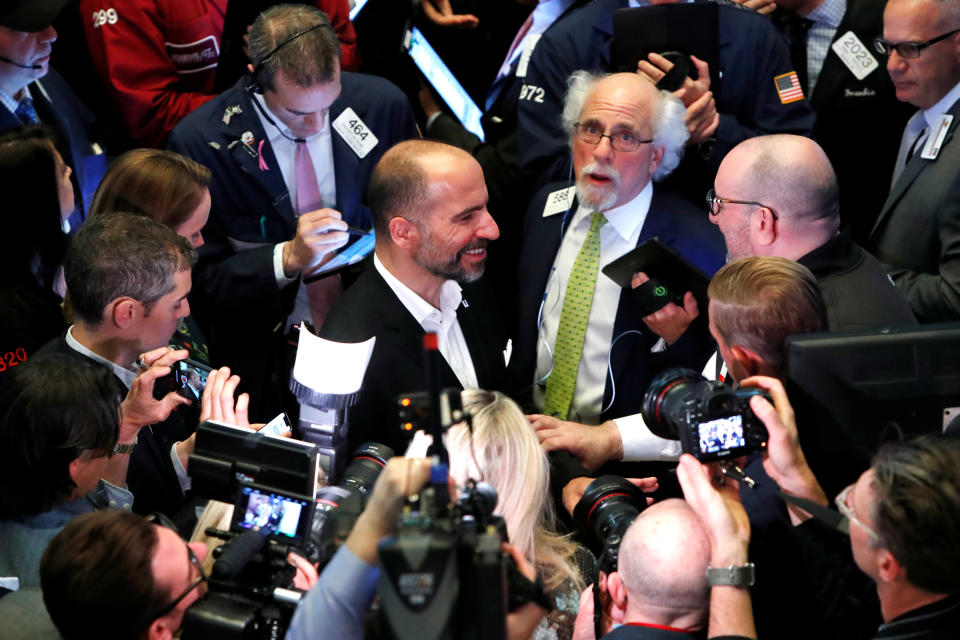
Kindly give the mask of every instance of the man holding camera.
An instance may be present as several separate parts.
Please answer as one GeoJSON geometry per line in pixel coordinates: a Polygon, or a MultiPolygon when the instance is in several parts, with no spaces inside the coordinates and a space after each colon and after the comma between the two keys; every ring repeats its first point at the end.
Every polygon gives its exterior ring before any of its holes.
{"type": "MultiPolygon", "coordinates": [[[[139,384],[138,372],[144,365],[141,354],[167,346],[180,320],[191,312],[186,298],[191,289],[191,268],[195,254],[191,245],[166,226],[144,217],[125,214],[103,214],[87,220],[74,237],[65,259],[64,272],[76,320],[63,337],[50,342],[38,353],[59,353],[85,362],[91,360],[108,366],[124,389],[132,389],[139,384]]],[[[181,507],[190,482],[185,468],[195,440],[190,436],[195,425],[187,425],[172,411],[189,400],[173,392],[149,404],[150,413],[141,424],[151,425],[141,430],[135,440],[121,442],[112,453],[130,461],[126,484],[135,497],[134,510],[144,514],[160,511],[173,515],[181,507]]],[[[223,406],[233,403],[219,400],[231,395],[239,380],[224,369],[225,378],[216,384],[216,413],[206,412],[212,417],[223,417],[223,406]]],[[[187,357],[186,350],[164,356],[165,367],[187,357]]],[[[245,414],[247,399],[243,395],[237,405],[238,413],[245,414]]]]}
{"type": "MultiPolygon", "coordinates": [[[[828,565],[816,557],[805,566],[823,569],[820,581],[828,621],[834,629],[844,629],[844,637],[935,639],[955,637],[960,620],[960,555],[956,543],[960,533],[960,440],[941,436],[923,436],[910,442],[885,444],[858,480],[839,494],[835,502],[845,521],[834,529],[801,507],[790,504],[789,515],[798,532],[830,555],[828,565]],[[872,602],[861,597],[873,581],[883,623],[875,632],[870,626],[872,602]],[[838,531],[848,532],[847,543],[838,531]],[[856,626],[848,631],[847,622],[856,626]]],[[[763,467],[784,493],[811,501],[825,509],[830,505],[800,446],[793,410],[780,381],[756,376],[743,382],[768,390],[774,405],[761,398],[752,398],[751,408],[769,430],[769,447],[763,454],[763,467]]],[[[700,477],[698,494],[705,502],[701,514],[709,512],[730,526],[739,507],[730,496],[722,499],[700,477]]],[[[743,602],[729,610],[730,633],[745,633],[753,623],[743,602]]],[[[679,472],[682,483],[697,471],[715,479],[719,470],[702,466],[685,456],[679,472]]],[[[727,541],[746,533],[742,529],[727,541]]]]}

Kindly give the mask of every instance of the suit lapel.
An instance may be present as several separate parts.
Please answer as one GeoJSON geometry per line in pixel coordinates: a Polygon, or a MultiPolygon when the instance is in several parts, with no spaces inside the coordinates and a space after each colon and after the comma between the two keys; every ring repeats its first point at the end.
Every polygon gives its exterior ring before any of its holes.
{"type": "MultiPolygon", "coordinates": [[[[637,247],[653,238],[657,238],[665,244],[673,246],[677,231],[669,210],[669,206],[660,189],[655,187],[649,210],[638,238],[637,247]]],[[[637,299],[630,290],[623,289],[621,293],[618,305],[613,332],[614,339],[623,332],[633,329],[644,329],[643,344],[653,344],[646,329],[640,320],[642,313],[637,305],[637,299]]],[[[615,381],[619,378],[632,350],[624,346],[611,350],[610,357],[611,375],[615,381]]],[[[605,392],[605,402],[607,402],[606,395],[609,390],[609,385],[605,392]]],[[[630,340],[624,337],[624,341],[630,340]]]]}
{"type": "Polygon", "coordinates": [[[225,113],[214,114],[216,120],[214,125],[217,135],[207,136],[207,140],[214,140],[221,144],[226,144],[233,158],[243,171],[266,190],[273,201],[273,206],[289,221],[295,221],[295,211],[275,155],[257,114],[252,98],[248,92],[235,86],[230,99],[223,101],[230,107],[239,107],[242,111],[231,116],[228,123],[224,123],[225,113]],[[251,133],[253,140],[250,145],[244,145],[241,139],[245,133],[251,133]],[[262,171],[257,153],[258,148],[268,169],[262,171]]]}
{"type": "MultiPolygon", "coordinates": [[[[333,152],[335,182],[337,194],[337,209],[345,215],[355,207],[354,203],[349,202],[349,198],[354,197],[354,179],[359,169],[360,159],[354,151],[349,147],[340,134],[332,129],[331,134],[331,140],[333,152]]],[[[351,107],[346,102],[343,92],[334,103],[330,110],[330,123],[331,129],[334,121],[346,108],[351,107]]],[[[362,108],[356,107],[361,110],[357,114],[362,120],[366,114],[362,108]]],[[[373,131],[375,136],[379,132],[373,131]]]]}
{"type": "MultiPolygon", "coordinates": [[[[881,225],[921,172],[928,166],[938,160],[928,160],[921,157],[921,151],[917,150],[905,166],[902,173],[892,188],[871,233],[871,237],[875,234],[881,225]]],[[[950,142],[955,133],[960,120],[960,101],[957,101],[946,113],[953,116],[953,120],[941,146],[941,152],[950,142]]]]}
{"type": "MultiPolygon", "coordinates": [[[[379,335],[378,340],[389,340],[391,344],[402,352],[402,361],[408,362],[422,373],[426,384],[426,371],[424,367],[423,342],[424,330],[394,293],[373,265],[368,262],[367,269],[371,274],[371,281],[369,307],[377,310],[381,317],[381,323],[391,336],[379,335]]],[[[439,377],[441,388],[447,386],[460,386],[458,379],[444,357],[440,357],[439,377]]]]}

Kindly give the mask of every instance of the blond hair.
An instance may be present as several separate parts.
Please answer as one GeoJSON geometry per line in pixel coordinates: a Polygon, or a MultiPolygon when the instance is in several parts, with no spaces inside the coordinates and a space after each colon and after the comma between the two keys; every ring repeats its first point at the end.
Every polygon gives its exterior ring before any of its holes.
{"type": "Polygon", "coordinates": [[[463,407],[472,416],[472,431],[463,423],[451,427],[446,433],[445,442],[450,454],[450,472],[460,485],[470,478],[489,482],[497,490],[498,502],[494,513],[504,518],[511,543],[537,568],[548,590],[557,590],[569,581],[579,590],[583,583],[572,559],[578,547],[566,537],[555,534],[553,504],[550,495],[549,464],[530,423],[516,404],[501,393],[478,390],[467,390],[462,393],[463,407]]]}

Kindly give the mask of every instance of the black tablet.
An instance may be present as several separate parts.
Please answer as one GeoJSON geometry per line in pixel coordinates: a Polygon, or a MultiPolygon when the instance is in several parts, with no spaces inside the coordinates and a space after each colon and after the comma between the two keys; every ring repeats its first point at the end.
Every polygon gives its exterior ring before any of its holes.
{"type": "Polygon", "coordinates": [[[631,282],[634,274],[641,271],[647,274],[655,283],[655,287],[650,293],[654,296],[667,299],[664,303],[671,301],[678,302],[682,307],[682,299],[685,292],[690,291],[694,294],[701,312],[707,309],[708,300],[707,293],[710,277],[681,255],[655,237],[602,268],[602,272],[620,286],[631,290],[631,282]],[[664,287],[663,291],[655,290],[659,287],[664,287]]]}

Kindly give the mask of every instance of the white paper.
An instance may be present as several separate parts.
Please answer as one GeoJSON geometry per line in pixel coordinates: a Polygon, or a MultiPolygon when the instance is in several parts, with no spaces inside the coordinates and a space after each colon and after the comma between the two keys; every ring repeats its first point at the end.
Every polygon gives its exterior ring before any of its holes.
{"type": "Polygon", "coordinates": [[[305,326],[301,325],[299,341],[293,375],[299,383],[315,391],[327,394],[347,395],[359,391],[376,341],[375,336],[361,343],[339,343],[323,339],[312,334],[305,326]]]}

